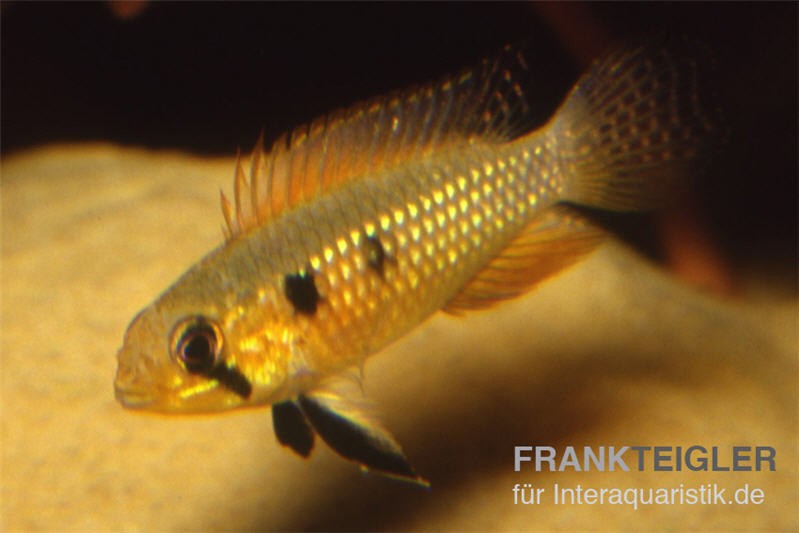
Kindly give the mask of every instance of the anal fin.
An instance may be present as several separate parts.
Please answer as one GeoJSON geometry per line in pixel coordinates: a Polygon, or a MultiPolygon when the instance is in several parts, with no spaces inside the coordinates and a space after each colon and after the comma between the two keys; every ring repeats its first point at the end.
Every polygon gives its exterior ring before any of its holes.
{"type": "Polygon", "coordinates": [[[592,224],[576,210],[565,205],[557,205],[543,212],[531,221],[522,231],[498,256],[493,259],[444,307],[444,311],[455,314],[463,311],[488,307],[502,300],[513,298],[529,290],[538,283],[569,266],[594,249],[602,242],[606,232],[592,224]]]}

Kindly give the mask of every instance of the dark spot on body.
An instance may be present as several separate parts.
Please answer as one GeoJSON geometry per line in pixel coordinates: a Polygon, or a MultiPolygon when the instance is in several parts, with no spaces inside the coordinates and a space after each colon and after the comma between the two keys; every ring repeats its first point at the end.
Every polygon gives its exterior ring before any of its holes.
{"type": "Polygon", "coordinates": [[[381,278],[384,276],[384,265],[387,257],[382,244],[378,238],[374,236],[368,236],[365,241],[365,253],[369,267],[376,271],[381,278]]]}
{"type": "Polygon", "coordinates": [[[286,296],[297,312],[311,315],[315,313],[321,298],[314,281],[313,273],[308,272],[302,272],[295,274],[287,274],[285,277],[285,292],[286,296]]]}

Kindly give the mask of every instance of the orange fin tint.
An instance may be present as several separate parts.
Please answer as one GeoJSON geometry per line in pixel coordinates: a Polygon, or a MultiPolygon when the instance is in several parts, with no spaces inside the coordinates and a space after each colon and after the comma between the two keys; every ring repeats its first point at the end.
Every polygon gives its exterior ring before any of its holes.
{"type": "Polygon", "coordinates": [[[233,204],[222,194],[221,202],[226,224],[226,235],[229,240],[264,223],[283,212],[346,181],[378,175],[380,170],[401,164],[412,158],[424,157],[434,151],[480,139],[485,142],[509,140],[528,129],[529,109],[519,79],[526,74],[526,65],[521,51],[507,46],[497,58],[483,61],[475,68],[433,83],[390,93],[323,116],[278,138],[267,154],[260,139],[253,152],[249,182],[245,178],[241,164],[237,163],[233,204]]]}
{"type": "Polygon", "coordinates": [[[573,209],[563,205],[558,205],[543,212],[528,224],[521,233],[444,307],[444,311],[455,315],[463,311],[488,307],[500,301],[518,296],[546,278],[569,266],[591,251],[602,242],[605,233],[573,209]]]}

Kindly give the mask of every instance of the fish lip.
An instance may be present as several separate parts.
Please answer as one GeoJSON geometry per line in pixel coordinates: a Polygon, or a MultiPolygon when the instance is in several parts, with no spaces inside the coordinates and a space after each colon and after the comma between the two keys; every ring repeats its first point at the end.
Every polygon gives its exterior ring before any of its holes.
{"type": "Polygon", "coordinates": [[[139,389],[129,388],[124,388],[119,386],[115,386],[115,399],[125,407],[134,409],[145,408],[154,403],[154,398],[147,392],[139,389]]]}

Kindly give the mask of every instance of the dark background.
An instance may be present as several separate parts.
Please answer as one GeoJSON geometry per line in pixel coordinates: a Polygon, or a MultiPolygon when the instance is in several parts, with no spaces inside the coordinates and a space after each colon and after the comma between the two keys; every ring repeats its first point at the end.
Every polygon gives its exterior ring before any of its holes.
{"type": "Polygon", "coordinates": [[[708,44],[718,55],[720,98],[731,126],[731,139],[719,163],[702,183],[699,200],[711,232],[735,269],[775,265],[787,279],[795,279],[797,226],[797,4],[765,4],[629,3],[617,4],[439,3],[431,4],[368,4],[154,3],[133,14],[121,12],[132,4],[3,2],[2,6],[1,147],[3,157],[25,148],[52,142],[99,140],[157,148],[173,148],[204,155],[233,155],[238,147],[247,152],[263,128],[267,141],[285,130],[332,109],[392,89],[435,78],[471,64],[507,43],[528,42],[537,53],[530,61],[536,83],[529,94],[543,120],[577,79],[585,61],[599,54],[609,43],[665,30],[690,35],[708,44]]]}

